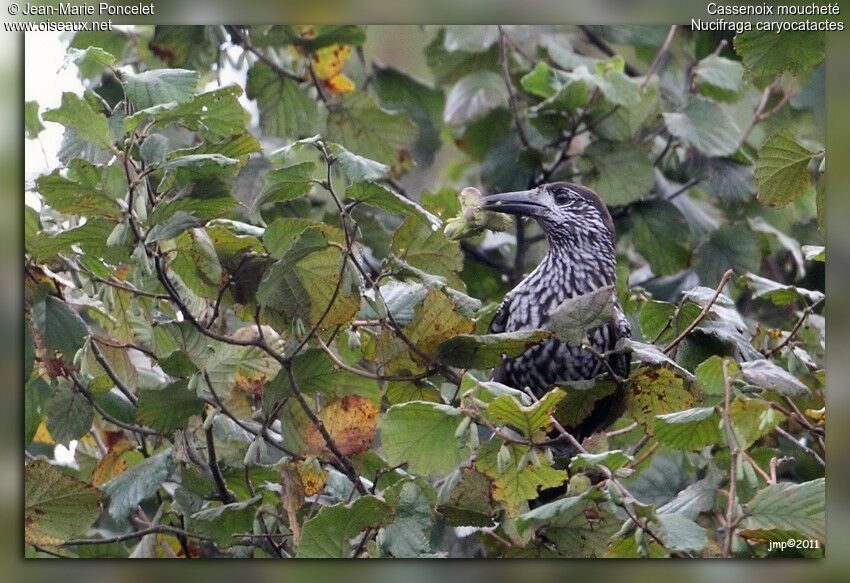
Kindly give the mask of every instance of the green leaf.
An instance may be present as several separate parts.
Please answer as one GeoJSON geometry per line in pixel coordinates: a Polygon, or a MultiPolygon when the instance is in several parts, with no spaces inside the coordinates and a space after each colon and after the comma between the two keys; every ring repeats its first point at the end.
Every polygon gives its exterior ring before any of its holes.
{"type": "MultiPolygon", "coordinates": [[[[294,358],[292,362],[292,370],[301,392],[307,396],[320,395],[329,401],[351,394],[355,394],[374,399],[377,391],[375,381],[338,368],[321,349],[308,349],[294,358]]],[[[284,373],[276,376],[266,387],[263,404],[264,410],[268,413],[276,400],[287,397],[292,393],[288,375],[284,373]]]]}
{"type": "Polygon", "coordinates": [[[734,36],[734,47],[737,54],[741,57],[755,84],[760,88],[766,87],[779,75],[786,72],[796,76],[804,74],[825,58],[825,33],[821,31],[787,31],[777,35],[774,31],[753,30],[734,36]]]}
{"type": "Polygon", "coordinates": [[[383,553],[395,558],[416,558],[430,550],[429,537],[425,534],[430,534],[430,530],[433,524],[433,512],[429,498],[420,486],[413,482],[403,483],[395,511],[396,518],[381,531],[375,540],[383,553]]]}
{"type": "Polygon", "coordinates": [[[752,273],[747,273],[740,279],[752,292],[753,299],[764,299],[769,300],[774,304],[780,306],[787,305],[798,300],[804,300],[811,304],[818,302],[823,299],[824,293],[814,290],[809,290],[795,286],[782,284],[759,276],[752,273]]]}
{"type": "Polygon", "coordinates": [[[36,460],[26,465],[24,472],[24,511],[25,541],[30,544],[53,546],[61,544],[75,536],[85,532],[94,522],[100,514],[101,492],[91,485],[74,478],[43,460],[36,460]]]}
{"type": "Polygon", "coordinates": [[[155,126],[163,127],[173,123],[200,133],[204,139],[215,141],[244,133],[247,117],[238,100],[243,91],[238,85],[232,85],[213,90],[196,96],[182,103],[168,102],[143,109],[126,118],[124,122],[125,130],[131,131],[148,122],[153,122],[155,126]]]}
{"type": "Polygon", "coordinates": [[[808,387],[786,370],[769,360],[763,359],[740,363],[741,375],[745,381],[757,387],[767,390],[772,390],[782,395],[795,398],[803,397],[810,394],[808,387]]]}
{"type": "Polygon", "coordinates": [[[662,276],[675,274],[688,266],[691,252],[688,222],[676,206],[666,200],[640,202],[632,206],[632,211],[629,217],[629,225],[636,250],[650,263],[653,274],[662,276]]]}
{"type": "Polygon", "coordinates": [[[613,450],[596,454],[592,453],[580,453],[573,457],[569,465],[570,472],[582,472],[602,465],[612,471],[618,470],[631,461],[630,456],[621,450],[613,450]]]}
{"type": "Polygon", "coordinates": [[[562,85],[558,76],[559,71],[551,69],[544,61],[538,62],[533,70],[522,77],[520,81],[522,88],[529,93],[545,99],[553,96],[559,90],[562,85]]]}
{"type": "Polygon", "coordinates": [[[493,109],[506,106],[508,97],[507,90],[503,79],[496,73],[485,71],[481,71],[464,76],[456,82],[447,96],[443,118],[446,124],[453,126],[461,126],[483,116],[493,109]]]}
{"type": "Polygon", "coordinates": [[[298,138],[313,135],[319,131],[321,119],[316,101],[295,81],[277,74],[269,65],[259,61],[251,66],[248,72],[246,88],[246,96],[250,99],[256,100],[259,111],[260,126],[264,135],[288,138],[298,138]]]}
{"type": "Polygon", "coordinates": [[[425,381],[393,381],[388,383],[385,394],[387,402],[391,405],[404,403],[412,401],[425,401],[439,403],[443,401],[440,391],[433,385],[425,381]]]}
{"type": "Polygon", "coordinates": [[[47,350],[61,353],[64,360],[68,363],[72,362],[77,351],[83,347],[88,334],[87,326],[81,317],[69,304],[52,295],[45,298],[43,312],[37,307],[34,315],[36,323],[41,331],[43,345],[47,350]]]}
{"type": "Polygon", "coordinates": [[[60,108],[47,110],[42,116],[44,120],[59,123],[66,127],[74,130],[80,138],[99,148],[108,149],[112,148],[112,140],[106,116],[101,111],[96,112],[87,100],[69,92],[63,92],[60,108]]]}
{"type": "Polygon", "coordinates": [[[654,422],[657,415],[681,411],[690,407],[694,401],[693,395],[684,387],[683,380],[672,371],[665,368],[642,368],[631,377],[627,400],[627,410],[634,420],[646,427],[648,433],[653,434],[654,422]]]}
{"type": "Polygon", "coordinates": [[[27,101],[24,105],[24,125],[27,138],[32,140],[37,138],[40,133],[44,128],[39,117],[39,104],[35,101],[27,101]]]}
{"type": "Polygon", "coordinates": [[[169,158],[192,155],[203,154],[218,154],[224,157],[234,159],[239,159],[244,166],[248,154],[254,153],[262,151],[262,147],[259,141],[254,137],[247,133],[231,136],[222,141],[204,142],[193,148],[175,150],[169,153],[169,158]]]}
{"type": "Polygon", "coordinates": [[[366,528],[375,528],[385,524],[392,518],[392,509],[387,503],[374,496],[362,496],[349,505],[339,504],[322,508],[315,516],[304,524],[300,544],[297,551],[298,558],[346,558],[351,556],[352,552],[351,540],[366,528]]]}
{"type": "MultiPolygon", "coordinates": [[[[697,386],[705,393],[711,395],[723,395],[725,388],[722,366],[723,358],[719,356],[715,355],[702,362],[695,370],[695,374],[697,386]]],[[[727,374],[730,379],[736,378],[740,371],[738,363],[731,359],[727,359],[727,374]]]]}
{"type": "Polygon", "coordinates": [[[499,364],[504,356],[511,358],[518,356],[528,349],[552,336],[551,331],[541,330],[524,330],[509,333],[478,335],[457,335],[440,344],[438,351],[438,356],[441,361],[451,366],[466,368],[484,369],[493,367],[499,364]]]}
{"type": "Polygon", "coordinates": [[[147,233],[145,239],[145,243],[151,243],[159,241],[173,239],[188,229],[192,229],[201,226],[201,221],[192,214],[184,211],[176,211],[175,213],[164,220],[155,224],[147,233]]]}
{"type": "Polygon", "coordinates": [[[448,51],[445,46],[445,39],[446,31],[442,28],[425,49],[425,59],[434,76],[436,82],[440,85],[447,85],[455,82],[466,74],[484,70],[489,71],[499,71],[499,47],[494,45],[484,52],[448,51]]]}
{"type": "Polygon", "coordinates": [[[558,338],[571,345],[577,346],[586,340],[589,332],[609,322],[616,316],[615,291],[613,286],[606,286],[589,293],[569,298],[560,304],[551,314],[551,328],[558,338]]]}
{"type": "Polygon", "coordinates": [[[532,528],[545,527],[545,538],[556,546],[560,557],[570,557],[581,558],[606,556],[610,540],[617,532],[622,523],[614,515],[602,509],[598,503],[601,495],[595,490],[588,490],[580,495],[562,498],[539,506],[517,517],[516,523],[521,532],[525,532],[532,528]]]}
{"type": "Polygon", "coordinates": [[[384,105],[397,109],[404,109],[418,125],[422,126],[426,119],[435,124],[440,124],[444,107],[444,97],[443,92],[428,85],[400,70],[389,66],[378,66],[376,63],[373,67],[375,71],[375,85],[377,94],[384,105]]]}
{"type": "Polygon", "coordinates": [[[826,258],[825,247],[816,245],[803,245],[801,249],[804,256],[807,261],[817,261],[825,264],[826,258]]]}
{"type": "Polygon", "coordinates": [[[622,143],[613,143],[597,140],[587,147],[585,153],[593,169],[587,179],[585,184],[599,194],[605,203],[612,206],[625,205],[643,198],[653,188],[655,181],[652,165],[641,149],[622,143]]]}
{"type": "Polygon", "coordinates": [[[380,108],[371,97],[362,93],[355,93],[346,97],[328,116],[327,138],[331,141],[339,143],[350,151],[390,166],[394,172],[399,172],[409,167],[412,143],[417,134],[417,128],[406,114],[401,112],[390,112],[380,108]]]}
{"type": "Polygon", "coordinates": [[[732,427],[736,440],[736,446],[742,449],[749,449],[757,440],[771,432],[786,419],[784,414],[772,408],[770,402],[765,400],[744,398],[739,396],[731,403],[729,411],[732,427]]]}
{"type": "MultiPolygon", "coordinates": [[[[142,159],[146,164],[156,166],[161,164],[166,160],[170,143],[167,137],[160,134],[153,134],[146,137],[139,148],[139,152],[142,159]]],[[[198,152],[188,152],[191,153],[200,153],[198,152]]]]}
{"type": "Polygon", "coordinates": [[[512,397],[508,395],[501,396],[492,401],[488,406],[485,413],[486,417],[495,423],[511,426],[522,433],[526,438],[533,439],[539,437],[543,429],[550,425],[550,417],[558,405],[567,395],[561,390],[556,388],[549,391],[531,406],[522,406],[512,397]]]}
{"type": "Polygon", "coordinates": [[[740,62],[712,54],[699,61],[694,69],[694,80],[701,93],[709,97],[724,101],[736,101],[743,90],[743,77],[744,69],[740,62]]]}
{"type": "Polygon", "coordinates": [[[741,131],[733,119],[715,102],[699,97],[693,97],[682,112],[670,113],[663,113],[665,124],[671,134],[710,157],[731,155],[738,149],[741,136],[741,131]]]}
{"type": "Polygon", "coordinates": [[[360,277],[340,250],[325,244],[323,249],[305,254],[296,248],[292,249],[270,268],[257,290],[257,299],[262,305],[284,313],[291,319],[300,319],[311,325],[321,324],[322,328],[337,326],[349,321],[357,313],[360,303],[360,277]]]}
{"type": "Polygon", "coordinates": [[[45,404],[46,423],[48,431],[57,442],[67,445],[71,441],[81,438],[89,432],[94,418],[94,411],[87,399],[69,384],[64,382],[59,384],[45,404]]]}
{"type": "Polygon", "coordinates": [[[434,275],[444,277],[451,286],[461,290],[466,289],[458,274],[463,266],[463,256],[458,242],[448,240],[440,229],[435,228],[432,224],[418,217],[408,217],[399,227],[394,234],[391,246],[391,252],[410,265],[434,275]]]}
{"type": "Polygon", "coordinates": [[[722,443],[722,435],[720,431],[720,415],[711,407],[707,408],[693,408],[678,412],[660,415],[656,417],[653,428],[653,435],[662,445],[679,450],[699,450],[706,446],[722,443]]]}
{"type": "Polygon", "coordinates": [[[126,247],[108,244],[108,239],[115,227],[114,223],[105,219],[93,219],[78,227],[71,228],[54,234],[40,232],[34,237],[26,241],[27,249],[36,260],[43,261],[48,261],[60,253],[69,253],[73,251],[73,247],[77,246],[86,254],[98,259],[102,258],[119,263],[127,259],[126,247]]]}
{"type": "Polygon", "coordinates": [[[492,495],[494,500],[504,502],[509,515],[515,516],[524,502],[537,498],[541,489],[560,487],[567,479],[567,471],[555,469],[543,459],[538,458],[539,466],[531,461],[528,447],[514,444],[508,445],[498,439],[492,439],[481,446],[475,462],[477,469],[493,480],[492,495]],[[509,454],[506,465],[501,471],[498,459],[500,451],[505,451],[509,454]]]}
{"type": "Polygon", "coordinates": [[[199,80],[199,74],[195,71],[183,69],[155,69],[139,73],[128,73],[123,76],[124,90],[127,98],[136,110],[142,110],[153,106],[171,102],[183,103],[191,99],[199,80]]]}
{"type": "Polygon", "coordinates": [[[416,203],[379,184],[372,182],[355,182],[346,189],[346,197],[370,206],[376,207],[392,213],[408,216],[418,216],[436,224],[438,220],[416,203]]]}
{"type": "Polygon", "coordinates": [[[753,498],[744,505],[748,514],[742,525],[749,529],[778,529],[797,532],[806,537],[825,541],[826,532],[825,525],[825,478],[820,478],[815,480],[796,484],[785,482],[769,485],[757,492],[753,498]]]}
{"type": "Polygon", "coordinates": [[[175,170],[175,179],[191,182],[173,198],[157,205],[149,217],[147,223],[155,227],[163,223],[170,217],[180,212],[195,216],[198,220],[205,221],[219,218],[228,213],[236,203],[229,185],[229,173],[238,167],[238,164],[227,166],[218,166],[214,163],[209,163],[204,170],[203,166],[199,166],[194,170],[187,168],[175,170]],[[193,179],[192,174],[198,171],[208,171],[214,175],[208,178],[193,179]],[[215,176],[216,172],[220,171],[221,175],[215,176]]]}
{"type": "Polygon", "coordinates": [[[136,419],[140,422],[163,433],[170,433],[179,428],[184,427],[189,418],[193,415],[199,415],[204,406],[203,401],[197,397],[194,391],[189,390],[187,380],[180,380],[161,389],[149,389],[140,391],[137,406],[136,419]]]}
{"type": "Polygon", "coordinates": [[[630,109],[637,106],[640,101],[640,89],[639,84],[624,73],[624,60],[620,56],[615,56],[609,61],[597,63],[596,68],[597,75],[588,76],[587,80],[598,88],[607,101],[614,105],[630,109]]]}
{"type": "Polygon", "coordinates": [[[659,513],[656,520],[661,528],[660,535],[666,549],[672,552],[698,553],[704,550],[708,544],[708,531],[693,520],[678,513],[659,513]]]}
{"type": "Polygon", "coordinates": [[[173,67],[183,67],[206,71],[220,58],[220,46],[224,41],[223,26],[199,26],[155,25],[154,33],[148,44],[151,51],[155,55],[173,67]]]}
{"type": "Polygon", "coordinates": [[[417,401],[392,406],[385,415],[382,436],[383,447],[389,464],[407,463],[410,472],[425,475],[444,474],[468,458],[470,451],[466,444],[459,444],[455,434],[461,422],[465,417],[455,408],[442,404],[417,401]]]}
{"type": "Polygon", "coordinates": [[[480,52],[485,51],[496,43],[499,38],[499,32],[498,27],[491,25],[448,25],[444,27],[443,45],[446,50],[452,52],[458,51],[473,52],[480,52]]]}
{"type": "Polygon", "coordinates": [[[562,383],[558,386],[566,393],[566,397],[558,406],[555,415],[557,420],[566,427],[577,427],[583,421],[590,416],[599,401],[611,395],[617,390],[616,383],[612,382],[597,382],[584,385],[562,383]]]}
{"type": "MultiPolygon", "coordinates": [[[[185,186],[207,180],[216,180],[226,183],[230,183],[240,169],[238,160],[225,157],[219,154],[194,154],[170,159],[159,167],[165,171],[165,175],[160,185],[160,189],[169,188],[173,183],[179,186],[185,186]]],[[[150,217],[157,216],[155,211],[150,217]]]]}
{"type": "Polygon", "coordinates": [[[114,478],[103,486],[103,491],[110,496],[108,508],[109,515],[114,519],[119,520],[126,519],[136,508],[138,504],[144,500],[153,496],[171,473],[173,466],[173,461],[169,447],[131,467],[114,478]]]}
{"type": "Polygon", "coordinates": [[[309,27],[311,34],[305,34],[295,26],[291,25],[274,27],[268,39],[275,44],[292,44],[302,48],[307,52],[313,52],[323,47],[336,44],[361,45],[367,40],[364,27],[356,25],[317,25],[309,27]]]}
{"type": "Polygon", "coordinates": [[[337,158],[336,162],[351,183],[367,181],[376,181],[387,177],[390,171],[390,167],[386,165],[353,153],[338,144],[328,144],[328,148],[337,158]]]}
{"type": "Polygon", "coordinates": [[[111,171],[106,167],[97,167],[79,159],[73,161],[66,178],[58,168],[49,174],[40,176],[36,179],[35,188],[43,197],[46,204],[62,214],[83,216],[88,218],[97,217],[106,217],[116,219],[122,216],[122,212],[112,196],[109,183],[111,171]]]}
{"type": "Polygon", "coordinates": [[[213,506],[195,513],[190,516],[189,520],[192,530],[203,533],[212,537],[219,547],[225,548],[242,542],[233,534],[251,534],[257,505],[261,497],[258,496],[247,501],[213,506]]]}
{"type": "Polygon", "coordinates": [[[266,185],[260,196],[256,200],[254,204],[255,210],[264,204],[280,202],[287,202],[308,195],[313,186],[313,175],[316,165],[312,162],[304,162],[291,166],[282,168],[269,172],[266,178],[266,185]]]}
{"type": "Polygon", "coordinates": [[[96,46],[88,46],[86,49],[76,48],[72,46],[68,48],[65,58],[65,65],[72,63],[78,67],[82,77],[91,77],[101,74],[115,63],[116,59],[114,55],[100,47],[96,46]]]}
{"type": "Polygon", "coordinates": [[[490,481],[481,473],[471,468],[461,468],[458,472],[451,474],[443,484],[440,490],[440,504],[437,510],[451,526],[490,526],[494,523],[491,517],[494,511],[490,494],[490,481]]]}
{"type": "Polygon", "coordinates": [[[723,224],[708,237],[696,250],[696,256],[694,267],[702,283],[713,286],[720,280],[725,271],[731,268],[740,273],[758,271],[760,266],[761,258],[760,246],[757,237],[750,231],[728,224],[723,224]]]}
{"type": "Polygon", "coordinates": [[[810,189],[812,181],[808,168],[813,153],[797,142],[792,133],[787,129],[781,129],[766,139],[759,152],[754,176],[758,191],[758,200],[768,206],[779,208],[784,207],[804,194],[810,189]]]}

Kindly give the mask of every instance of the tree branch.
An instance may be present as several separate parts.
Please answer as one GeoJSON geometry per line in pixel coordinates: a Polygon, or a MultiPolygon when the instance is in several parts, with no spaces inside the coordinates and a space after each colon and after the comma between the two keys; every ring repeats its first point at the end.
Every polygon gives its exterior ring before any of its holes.
{"type": "Polygon", "coordinates": [[[716,302],[724,287],[734,273],[733,269],[728,269],[722,276],[713,296],[694,320],[686,327],[684,331],[666,346],[663,350],[665,353],[669,353],[679,345],[697,326],[708,314],[712,306],[716,302]]]}
{"type": "Polygon", "coordinates": [[[663,43],[655,57],[640,86],[642,89],[646,87],[649,82],[651,77],[656,71],[661,64],[669,49],[678,27],[677,25],[672,25],[669,30],[667,35],[663,43]]]}
{"type": "Polygon", "coordinates": [[[730,410],[731,398],[731,383],[729,378],[727,361],[723,359],[722,364],[722,370],[724,386],[724,406],[722,415],[727,444],[730,450],[730,462],[728,496],[725,519],[726,527],[722,550],[724,556],[730,556],[735,527],[735,515],[737,496],[736,490],[737,482],[737,462],[740,452],[732,427],[730,410]]]}

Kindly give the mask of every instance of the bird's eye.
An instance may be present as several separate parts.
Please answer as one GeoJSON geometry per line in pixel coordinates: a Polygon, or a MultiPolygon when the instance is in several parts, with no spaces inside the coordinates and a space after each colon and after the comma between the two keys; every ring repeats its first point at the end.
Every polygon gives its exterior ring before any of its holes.
{"type": "Polygon", "coordinates": [[[557,189],[553,194],[555,202],[559,205],[564,205],[570,202],[572,198],[570,191],[565,189],[557,189]]]}

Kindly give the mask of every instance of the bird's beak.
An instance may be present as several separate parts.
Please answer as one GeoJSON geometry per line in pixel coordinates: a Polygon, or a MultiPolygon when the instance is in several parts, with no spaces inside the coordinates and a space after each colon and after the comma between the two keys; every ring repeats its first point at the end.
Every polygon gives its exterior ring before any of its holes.
{"type": "Polygon", "coordinates": [[[537,194],[535,190],[528,190],[514,192],[495,194],[482,197],[484,203],[483,210],[498,212],[509,214],[527,216],[536,216],[546,207],[537,200],[537,194]]]}

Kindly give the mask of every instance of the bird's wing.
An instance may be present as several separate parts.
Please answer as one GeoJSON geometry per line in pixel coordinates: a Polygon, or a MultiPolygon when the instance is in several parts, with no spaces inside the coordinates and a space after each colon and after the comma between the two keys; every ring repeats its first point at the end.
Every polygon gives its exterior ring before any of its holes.
{"type": "MultiPolygon", "coordinates": [[[[621,309],[617,305],[617,315],[614,322],[609,324],[612,328],[611,332],[613,332],[612,345],[610,348],[614,348],[619,340],[623,338],[631,338],[631,327],[627,319],[621,309]]],[[[624,378],[628,376],[631,362],[631,352],[625,352],[627,353],[615,354],[609,357],[609,363],[616,374],[624,378]]]]}
{"type": "Polygon", "coordinates": [[[490,324],[489,329],[489,333],[501,333],[506,331],[507,323],[511,310],[510,308],[511,298],[508,294],[499,306],[490,324]]]}

